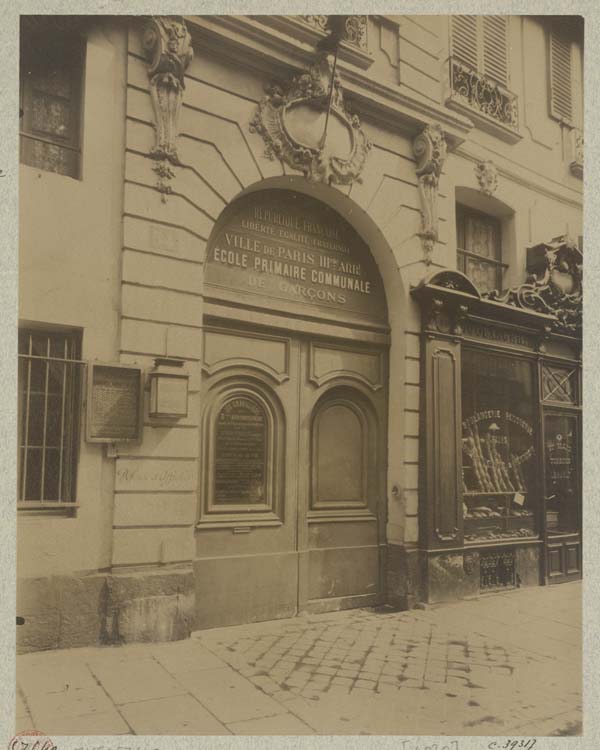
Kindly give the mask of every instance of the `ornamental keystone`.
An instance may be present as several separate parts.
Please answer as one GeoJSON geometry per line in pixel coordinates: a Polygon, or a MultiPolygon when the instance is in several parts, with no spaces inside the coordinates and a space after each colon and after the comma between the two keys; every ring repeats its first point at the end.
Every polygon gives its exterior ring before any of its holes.
{"type": "Polygon", "coordinates": [[[310,69],[280,85],[272,84],[266,87],[266,95],[261,101],[249,127],[251,132],[258,132],[266,143],[265,154],[270,159],[276,158],[294,169],[301,170],[309,181],[330,184],[350,184],[361,181],[360,175],[364,167],[371,143],[362,130],[358,116],[350,113],[344,102],[341,80],[334,68],[334,56],[327,53],[320,55],[310,69]]]}
{"type": "Polygon", "coordinates": [[[498,173],[495,164],[490,160],[486,160],[477,164],[475,168],[475,172],[482,194],[492,197],[498,186],[498,173]]]}

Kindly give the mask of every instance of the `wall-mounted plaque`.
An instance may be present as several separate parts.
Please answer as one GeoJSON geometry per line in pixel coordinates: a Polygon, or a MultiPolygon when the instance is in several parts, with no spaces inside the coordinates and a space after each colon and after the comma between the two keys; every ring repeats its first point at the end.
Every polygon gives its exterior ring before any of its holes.
{"type": "Polygon", "coordinates": [[[139,367],[92,362],[90,366],[88,380],[87,420],[86,425],[86,438],[88,442],[108,443],[139,440],[141,436],[143,409],[143,380],[142,371],[139,367]]]}
{"type": "Polygon", "coordinates": [[[242,504],[247,505],[262,504],[266,502],[267,419],[263,408],[251,399],[239,397],[227,402],[219,414],[216,427],[216,441],[214,485],[214,500],[216,504],[242,504]]]}

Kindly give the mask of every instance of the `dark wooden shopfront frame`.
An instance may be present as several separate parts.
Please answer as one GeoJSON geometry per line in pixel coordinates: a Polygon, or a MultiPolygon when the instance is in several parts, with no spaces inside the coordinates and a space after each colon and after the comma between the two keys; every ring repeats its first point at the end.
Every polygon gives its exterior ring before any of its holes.
{"type": "MultiPolygon", "coordinates": [[[[465,571],[468,551],[535,546],[541,550],[538,582],[549,582],[548,555],[556,541],[546,530],[546,483],[544,415],[550,413],[581,414],[580,399],[576,405],[544,404],[541,391],[541,374],[544,363],[575,367],[578,374],[577,393],[581,394],[581,338],[553,333],[555,316],[484,298],[465,275],[453,270],[434,272],[411,292],[422,308],[422,344],[421,433],[423,462],[420,471],[420,546],[425,559],[427,598],[435,600],[437,595],[431,589],[431,581],[437,579],[431,568],[431,558],[464,554],[465,571]],[[534,372],[534,443],[538,480],[536,488],[535,538],[508,538],[501,540],[464,543],[462,473],[462,400],[461,393],[463,348],[530,361],[534,372]]],[[[567,550],[561,554],[566,566],[562,580],[581,576],[581,472],[579,468],[577,487],[579,529],[566,541],[578,547],[579,570],[566,571],[567,550]]],[[[581,445],[581,429],[579,429],[578,449],[581,445]]]]}

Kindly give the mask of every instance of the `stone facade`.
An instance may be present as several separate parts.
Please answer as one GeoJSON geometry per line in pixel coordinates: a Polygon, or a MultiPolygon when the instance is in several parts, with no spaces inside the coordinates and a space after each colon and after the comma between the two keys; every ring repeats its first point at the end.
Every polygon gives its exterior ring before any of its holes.
{"type": "MultiPolygon", "coordinates": [[[[191,16],[152,19],[90,17],[85,27],[86,57],[83,104],[82,180],[21,166],[21,320],[83,328],[83,359],[134,364],[149,372],[156,357],[180,357],[189,376],[188,416],[173,423],[149,419],[147,401],[141,442],[117,445],[113,452],[81,440],[75,515],[28,511],[19,517],[18,566],[18,612],[27,619],[18,632],[24,650],[102,643],[184,638],[194,629],[237,621],[216,611],[205,587],[219,553],[197,529],[202,443],[206,248],[223,211],[241,197],[265,189],[290,189],[318,200],[344,217],[369,247],[383,281],[388,310],[389,331],[384,542],[377,542],[385,601],[402,608],[426,599],[428,582],[420,554],[419,505],[422,501],[421,402],[421,314],[409,290],[433,270],[457,267],[455,207],[457,202],[498,218],[503,233],[504,289],[526,281],[525,248],[561,235],[582,235],[582,180],[565,148],[573,129],[550,118],[544,104],[547,31],[542,18],[508,17],[513,53],[510,58],[510,96],[518,102],[520,119],[482,125],[480,106],[448,92],[459,87],[448,70],[448,16],[371,16],[347,27],[355,35],[341,42],[334,71],[326,69],[325,92],[336,78],[344,97],[337,110],[359,143],[347,165],[329,154],[326,179],[306,179],[322,167],[312,157],[303,165],[273,147],[274,125],[266,144],[264,119],[256,125],[268,85],[272,102],[291,81],[313,70],[326,29],[312,17],[191,16]],[[482,182],[482,163],[494,166],[494,180],[482,182]]],[[[448,552],[427,574],[447,599],[474,591],[462,560],[448,552]]],[[[267,601],[280,585],[272,562],[241,557],[223,576],[233,586],[246,569],[266,580],[262,594],[267,601]]],[[[537,583],[530,554],[521,551],[522,585],[537,583]]],[[[269,551],[284,571],[298,563],[276,548],[269,551]]],[[[580,71],[575,65],[575,102],[580,71]]],[[[247,618],[262,619],[260,607],[247,618]]]]}

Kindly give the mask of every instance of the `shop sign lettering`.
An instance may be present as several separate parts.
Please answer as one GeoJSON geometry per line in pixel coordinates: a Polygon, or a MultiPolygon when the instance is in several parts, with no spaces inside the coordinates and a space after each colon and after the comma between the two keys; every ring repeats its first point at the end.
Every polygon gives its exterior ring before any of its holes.
{"type": "Polygon", "coordinates": [[[468,321],[464,321],[463,330],[465,336],[487,340],[532,349],[533,345],[530,337],[516,332],[493,326],[489,326],[468,321]]]}

